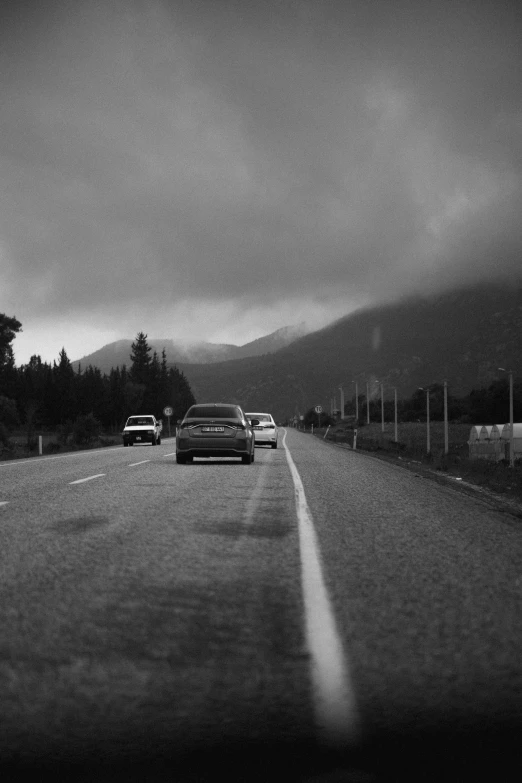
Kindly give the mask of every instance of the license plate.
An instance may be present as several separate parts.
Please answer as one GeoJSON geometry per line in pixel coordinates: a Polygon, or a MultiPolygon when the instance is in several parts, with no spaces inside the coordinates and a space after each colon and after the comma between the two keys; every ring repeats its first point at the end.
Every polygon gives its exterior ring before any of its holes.
{"type": "Polygon", "coordinates": [[[261,431],[263,430],[263,427],[259,426],[255,426],[254,429],[254,430],[261,431]]]}
{"type": "Polygon", "coordinates": [[[210,426],[208,427],[202,427],[202,432],[224,432],[224,427],[214,426],[215,427],[210,426]]]}
{"type": "Polygon", "coordinates": [[[136,436],[136,440],[139,441],[141,441],[141,436],[136,436]]]}

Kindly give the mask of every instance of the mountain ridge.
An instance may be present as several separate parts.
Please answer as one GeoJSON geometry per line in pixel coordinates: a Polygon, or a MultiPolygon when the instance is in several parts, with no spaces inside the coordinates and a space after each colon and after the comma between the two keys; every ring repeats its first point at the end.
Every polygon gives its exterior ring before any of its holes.
{"type": "Polygon", "coordinates": [[[499,376],[499,366],[516,372],[518,363],[522,364],[522,286],[505,287],[488,285],[463,288],[437,296],[409,297],[394,303],[361,309],[339,319],[320,330],[304,335],[272,354],[206,365],[177,365],[184,372],[198,401],[211,400],[235,401],[248,409],[267,410],[280,419],[299,413],[304,414],[312,405],[321,404],[326,411],[334,394],[339,401],[339,386],[343,386],[346,400],[352,397],[357,381],[359,394],[365,394],[368,381],[373,396],[379,393],[379,384],[384,383],[385,396],[392,397],[394,387],[400,396],[409,396],[418,388],[447,380],[451,395],[466,395],[474,388],[484,388],[499,376]]]}
{"type": "MultiPolygon", "coordinates": [[[[214,343],[203,341],[177,341],[170,338],[156,338],[147,340],[152,352],[156,351],[160,358],[164,347],[169,365],[182,362],[186,364],[201,363],[207,364],[269,353],[280,349],[308,331],[305,322],[299,324],[282,327],[267,335],[256,339],[240,346],[226,343],[214,343]]],[[[121,339],[106,345],[94,352],[71,362],[75,372],[80,366],[83,370],[90,365],[98,368],[103,373],[108,374],[112,368],[125,365],[129,368],[131,363],[130,356],[133,339],[121,339]]]]}

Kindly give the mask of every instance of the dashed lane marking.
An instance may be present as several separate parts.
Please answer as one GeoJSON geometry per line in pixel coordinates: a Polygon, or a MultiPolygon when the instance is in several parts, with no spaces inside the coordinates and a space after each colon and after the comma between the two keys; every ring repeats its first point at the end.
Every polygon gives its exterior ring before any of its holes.
{"type": "Polygon", "coordinates": [[[107,474],[97,474],[92,476],[70,482],[69,483],[70,485],[84,483],[90,481],[99,477],[105,476],[107,474]]]}
{"type": "Polygon", "coordinates": [[[152,460],[147,459],[136,463],[130,463],[128,466],[130,467],[139,465],[144,464],[151,461],[152,460]]]}
{"type": "Polygon", "coordinates": [[[10,502],[8,501],[0,501],[0,507],[3,506],[7,505],[10,502]]]}
{"type": "Polygon", "coordinates": [[[323,577],[318,544],[312,516],[308,506],[302,481],[286,443],[286,430],[283,444],[294,485],[298,522],[302,585],[305,609],[306,637],[311,659],[311,672],[316,719],[321,737],[327,744],[341,745],[355,741],[358,731],[358,722],[354,691],[351,682],[347,658],[344,651],[323,577]]]}

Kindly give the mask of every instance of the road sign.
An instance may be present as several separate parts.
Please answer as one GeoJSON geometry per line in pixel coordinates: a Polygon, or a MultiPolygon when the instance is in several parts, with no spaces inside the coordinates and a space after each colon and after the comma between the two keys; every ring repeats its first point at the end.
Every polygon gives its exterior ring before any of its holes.
{"type": "Polygon", "coordinates": [[[168,406],[166,406],[163,410],[164,415],[168,417],[172,416],[173,412],[173,411],[172,407],[168,406]]]}
{"type": "Polygon", "coordinates": [[[314,409],[316,413],[320,414],[322,411],[323,410],[321,405],[316,405],[314,409]]]}

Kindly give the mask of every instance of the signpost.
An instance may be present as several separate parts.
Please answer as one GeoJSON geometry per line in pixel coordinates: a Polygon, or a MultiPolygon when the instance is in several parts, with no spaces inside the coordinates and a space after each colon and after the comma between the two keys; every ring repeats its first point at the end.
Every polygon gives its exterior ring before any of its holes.
{"type": "Polygon", "coordinates": [[[315,411],[318,415],[318,428],[320,428],[320,416],[323,410],[321,405],[316,405],[314,409],[315,411]]]}
{"type": "Polygon", "coordinates": [[[170,419],[173,413],[173,411],[172,407],[168,406],[166,406],[163,410],[163,414],[168,417],[168,423],[169,437],[171,436],[170,419]]]}

